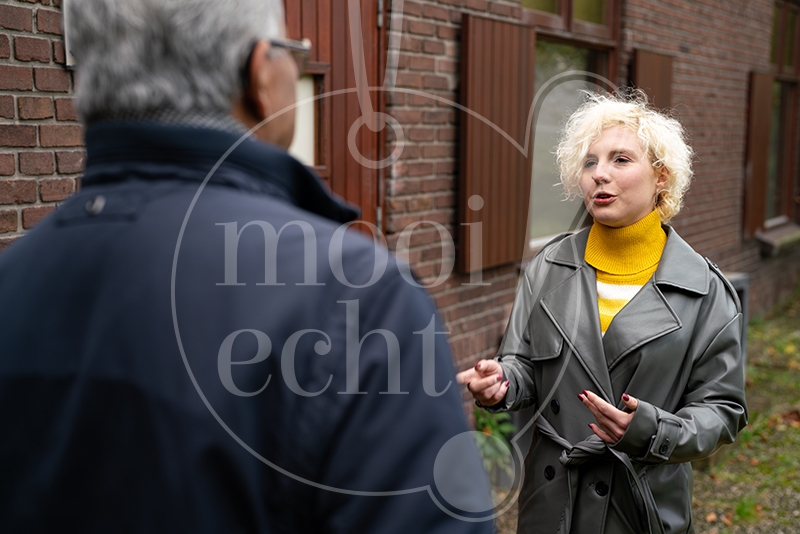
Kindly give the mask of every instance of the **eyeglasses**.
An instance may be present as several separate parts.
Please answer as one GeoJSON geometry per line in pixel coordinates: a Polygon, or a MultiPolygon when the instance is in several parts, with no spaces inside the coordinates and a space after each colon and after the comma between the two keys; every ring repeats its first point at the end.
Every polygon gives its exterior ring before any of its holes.
{"type": "Polygon", "coordinates": [[[274,38],[276,39],[270,39],[270,47],[284,49],[290,53],[298,68],[299,75],[304,74],[307,66],[312,47],[311,42],[307,37],[300,41],[296,40],[274,38]]]}

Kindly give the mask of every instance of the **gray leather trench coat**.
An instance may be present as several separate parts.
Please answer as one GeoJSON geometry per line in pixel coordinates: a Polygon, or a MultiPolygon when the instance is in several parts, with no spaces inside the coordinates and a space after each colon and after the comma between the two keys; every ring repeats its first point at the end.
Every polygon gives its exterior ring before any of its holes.
{"type": "Polygon", "coordinates": [[[670,226],[663,227],[669,236],[656,273],[613,320],[604,337],[600,333],[595,271],[583,259],[589,229],[552,241],[530,262],[521,281],[506,332],[497,357],[510,384],[506,398],[490,411],[517,410],[537,405],[536,431],[525,464],[525,477],[519,501],[519,533],[606,534],[637,533],[668,534],[692,532],[691,499],[693,477],[690,461],[708,456],[723,444],[731,443],[746,423],[743,359],[741,347],[742,313],[735,291],[714,266],[697,254],[670,226]],[[616,445],[605,445],[587,426],[595,419],[576,395],[587,388],[622,410],[621,396],[624,392],[640,400],[628,430],[616,445]]]}

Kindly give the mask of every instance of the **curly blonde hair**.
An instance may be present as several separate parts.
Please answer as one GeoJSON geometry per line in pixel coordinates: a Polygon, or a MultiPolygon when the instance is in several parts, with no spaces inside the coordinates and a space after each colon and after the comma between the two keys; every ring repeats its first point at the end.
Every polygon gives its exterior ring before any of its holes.
{"type": "Polygon", "coordinates": [[[568,118],[556,154],[561,180],[566,196],[570,198],[580,195],[580,181],[584,159],[591,144],[608,128],[621,126],[636,134],[655,171],[665,168],[668,172],[667,186],[658,194],[655,206],[663,223],[668,223],[682,208],[684,195],[688,189],[693,175],[692,165],[693,151],[687,141],[687,135],[682,125],[675,119],[653,109],[649,104],[643,91],[637,90],[624,95],[586,93],[587,100],[568,118]]]}

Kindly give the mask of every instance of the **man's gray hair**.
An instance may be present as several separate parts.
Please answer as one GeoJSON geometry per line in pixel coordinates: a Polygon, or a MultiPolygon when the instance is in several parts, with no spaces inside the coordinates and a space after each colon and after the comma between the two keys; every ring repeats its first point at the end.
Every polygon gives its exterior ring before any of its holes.
{"type": "Polygon", "coordinates": [[[225,115],[230,113],[233,100],[242,94],[240,71],[254,41],[279,37],[284,14],[282,0],[69,0],[66,4],[69,45],[77,63],[77,108],[84,122],[88,123],[124,117],[145,117],[166,111],[180,115],[208,114],[225,115]]]}

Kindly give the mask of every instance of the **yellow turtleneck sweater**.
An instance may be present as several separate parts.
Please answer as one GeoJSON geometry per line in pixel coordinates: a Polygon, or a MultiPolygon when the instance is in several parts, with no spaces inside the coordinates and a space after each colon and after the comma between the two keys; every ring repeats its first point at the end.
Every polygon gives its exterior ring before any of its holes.
{"type": "Polygon", "coordinates": [[[654,211],[629,227],[611,228],[595,222],[590,230],[585,253],[585,261],[596,269],[596,273],[601,332],[604,335],[616,314],[626,305],[651,277],[657,268],[665,245],[667,237],[661,226],[659,214],[654,211]]]}

